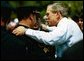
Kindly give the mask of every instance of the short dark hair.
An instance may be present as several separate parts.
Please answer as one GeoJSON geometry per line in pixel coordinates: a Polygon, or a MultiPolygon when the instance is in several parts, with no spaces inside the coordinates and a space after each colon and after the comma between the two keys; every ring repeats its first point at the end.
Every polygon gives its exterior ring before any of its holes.
{"type": "Polygon", "coordinates": [[[26,18],[27,18],[31,15],[29,14],[35,14],[39,13],[35,10],[37,10],[37,7],[29,6],[27,7],[18,7],[16,10],[17,16],[19,20],[26,18]]]}

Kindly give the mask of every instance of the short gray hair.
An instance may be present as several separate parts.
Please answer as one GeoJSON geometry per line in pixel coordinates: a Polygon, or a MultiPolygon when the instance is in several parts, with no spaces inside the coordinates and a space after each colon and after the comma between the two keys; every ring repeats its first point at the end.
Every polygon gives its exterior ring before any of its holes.
{"type": "Polygon", "coordinates": [[[63,3],[54,3],[47,6],[51,6],[52,10],[51,10],[53,13],[59,11],[60,12],[62,16],[66,16],[67,14],[67,8],[66,8],[61,4],[63,3]]]}

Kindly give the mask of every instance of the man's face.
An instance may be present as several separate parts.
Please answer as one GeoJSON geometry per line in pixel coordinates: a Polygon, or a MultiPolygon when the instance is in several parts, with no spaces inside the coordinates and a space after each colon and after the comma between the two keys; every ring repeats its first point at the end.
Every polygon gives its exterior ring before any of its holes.
{"type": "Polygon", "coordinates": [[[52,10],[51,6],[48,6],[47,9],[45,17],[44,15],[44,19],[45,19],[49,26],[53,26],[57,25],[59,15],[56,13],[52,13],[51,10],[52,10]]]}
{"type": "Polygon", "coordinates": [[[36,15],[30,15],[31,20],[30,18],[31,24],[30,22],[30,27],[34,29],[38,29],[38,25],[39,27],[36,17],[36,15]]]}
{"type": "Polygon", "coordinates": [[[36,20],[36,15],[31,14],[28,18],[23,19],[18,23],[25,26],[26,26],[30,28],[37,29],[38,27],[36,20]]]}

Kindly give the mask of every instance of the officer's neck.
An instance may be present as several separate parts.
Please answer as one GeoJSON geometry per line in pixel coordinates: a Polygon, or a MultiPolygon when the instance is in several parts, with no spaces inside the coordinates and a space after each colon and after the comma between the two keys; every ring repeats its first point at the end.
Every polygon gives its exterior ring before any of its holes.
{"type": "Polygon", "coordinates": [[[30,23],[28,19],[23,19],[18,23],[21,25],[23,25],[27,27],[30,27],[30,23]]]}

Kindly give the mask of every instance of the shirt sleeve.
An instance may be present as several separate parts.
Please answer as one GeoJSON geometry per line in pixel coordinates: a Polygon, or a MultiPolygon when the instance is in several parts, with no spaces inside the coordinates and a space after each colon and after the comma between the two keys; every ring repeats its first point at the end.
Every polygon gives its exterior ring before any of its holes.
{"type": "Polygon", "coordinates": [[[67,26],[66,22],[62,21],[64,22],[60,22],[59,25],[60,26],[55,27],[55,29],[50,32],[40,31],[39,30],[27,29],[28,30],[24,33],[28,36],[29,36],[37,41],[41,43],[43,43],[47,45],[59,45],[65,42],[66,42],[67,37],[66,39],[67,30],[67,26]]]}
{"type": "Polygon", "coordinates": [[[56,27],[57,26],[53,26],[51,27],[47,26],[47,30],[49,31],[53,31],[56,27]]]}
{"type": "Polygon", "coordinates": [[[66,27],[64,30],[62,26],[62,28],[60,27],[56,27],[58,28],[54,28],[56,29],[50,32],[38,31],[38,30],[26,29],[28,30],[24,33],[27,35],[39,42],[42,43],[43,43],[47,45],[56,45],[57,44],[58,45],[63,43],[67,40],[65,40],[66,31],[66,27]]]}

